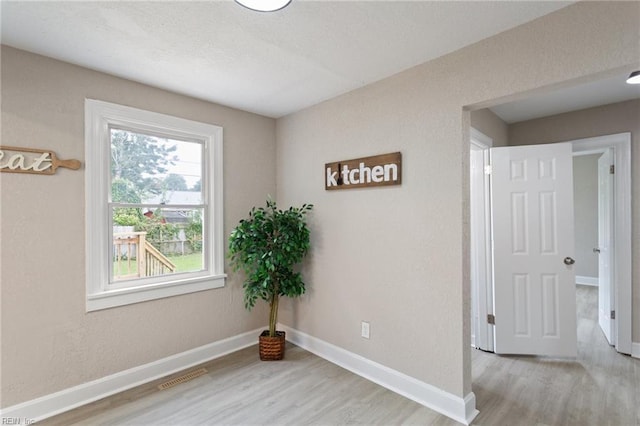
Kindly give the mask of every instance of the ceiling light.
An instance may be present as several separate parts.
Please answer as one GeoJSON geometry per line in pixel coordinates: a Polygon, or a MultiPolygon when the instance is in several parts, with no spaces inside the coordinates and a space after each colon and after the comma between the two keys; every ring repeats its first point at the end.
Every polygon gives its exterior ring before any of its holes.
{"type": "Polygon", "coordinates": [[[266,12],[271,12],[276,11],[282,9],[288,5],[292,0],[234,0],[239,4],[247,8],[255,11],[266,12]]]}
{"type": "Polygon", "coordinates": [[[626,81],[626,83],[631,84],[640,84],[640,70],[638,70],[633,72],[632,72],[626,81]]]}

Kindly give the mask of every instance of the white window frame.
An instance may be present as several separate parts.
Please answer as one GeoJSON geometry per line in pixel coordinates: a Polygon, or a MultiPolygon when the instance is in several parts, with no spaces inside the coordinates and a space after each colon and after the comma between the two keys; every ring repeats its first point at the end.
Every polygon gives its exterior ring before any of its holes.
{"type": "Polygon", "coordinates": [[[223,132],[221,127],[139,109],[91,99],[85,99],[85,230],[86,252],[86,308],[88,312],[216,288],[224,286],[226,276],[224,272],[223,201],[223,132]],[[110,126],[121,127],[142,133],[165,135],[170,138],[196,140],[204,142],[203,171],[202,182],[204,211],[203,218],[203,228],[205,249],[204,270],[192,273],[166,275],[161,279],[134,281],[132,285],[126,287],[110,286],[110,255],[112,232],[109,228],[110,160],[110,126]]]}

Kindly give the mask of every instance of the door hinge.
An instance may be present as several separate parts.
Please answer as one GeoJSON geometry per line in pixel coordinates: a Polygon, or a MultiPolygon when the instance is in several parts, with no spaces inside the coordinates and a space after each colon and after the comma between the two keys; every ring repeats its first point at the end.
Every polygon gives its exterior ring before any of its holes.
{"type": "Polygon", "coordinates": [[[613,319],[611,320],[615,319],[615,310],[612,310],[610,314],[610,319],[613,319]]]}
{"type": "Polygon", "coordinates": [[[492,173],[492,167],[491,165],[487,165],[484,167],[484,171],[485,175],[491,175],[492,173]]]}
{"type": "Polygon", "coordinates": [[[495,316],[492,314],[488,314],[487,316],[487,320],[488,324],[496,325],[495,324],[495,316]]]}
{"type": "Polygon", "coordinates": [[[615,165],[610,165],[610,174],[615,174],[615,165]]]}

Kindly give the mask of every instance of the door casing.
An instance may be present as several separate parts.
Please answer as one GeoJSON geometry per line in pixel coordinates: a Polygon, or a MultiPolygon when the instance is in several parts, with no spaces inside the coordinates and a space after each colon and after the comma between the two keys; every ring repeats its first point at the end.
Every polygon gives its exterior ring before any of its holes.
{"type": "Polygon", "coordinates": [[[487,351],[493,351],[493,328],[486,320],[488,313],[493,312],[493,302],[491,288],[493,277],[491,236],[490,182],[486,169],[489,165],[489,151],[493,142],[491,138],[471,127],[470,164],[470,176],[471,216],[470,220],[471,246],[471,280],[472,284],[471,301],[472,347],[487,351]]]}

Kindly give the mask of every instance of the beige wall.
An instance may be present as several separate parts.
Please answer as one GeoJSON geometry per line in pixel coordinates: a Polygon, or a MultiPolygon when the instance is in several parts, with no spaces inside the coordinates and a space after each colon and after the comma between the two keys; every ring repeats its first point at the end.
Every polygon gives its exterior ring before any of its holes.
{"type": "Polygon", "coordinates": [[[528,121],[513,124],[509,126],[509,140],[512,145],[559,142],[604,135],[626,132],[631,132],[632,204],[632,275],[633,285],[632,289],[633,299],[632,340],[640,343],[640,295],[640,262],[634,261],[640,252],[640,148],[640,99],[624,102],[528,121]]]}
{"type": "Polygon", "coordinates": [[[479,109],[546,86],[622,70],[627,72],[637,65],[640,57],[639,28],[640,3],[609,3],[581,2],[535,21],[368,86],[281,119],[277,120],[278,198],[281,203],[313,202],[316,206],[313,215],[313,249],[305,271],[311,290],[302,300],[285,305],[280,317],[283,323],[461,397],[471,391],[470,332],[469,324],[468,153],[469,113],[462,108],[479,109]],[[324,191],[323,163],[401,150],[404,159],[401,187],[336,191],[324,191]],[[371,321],[371,340],[360,339],[360,320],[371,321]]]}
{"type": "Polygon", "coordinates": [[[472,127],[489,137],[493,140],[492,147],[507,146],[508,144],[508,124],[505,122],[488,108],[484,108],[476,111],[471,111],[470,116],[472,127]]]}
{"type": "MultiPolygon", "coordinates": [[[[95,312],[85,313],[84,171],[60,170],[53,176],[2,173],[1,179],[2,318],[2,406],[6,407],[254,329],[266,324],[266,313],[262,308],[249,315],[243,308],[241,285],[234,277],[224,288],[95,312]]],[[[84,159],[84,98],[93,98],[219,125],[224,128],[225,234],[255,204],[262,204],[267,194],[275,194],[275,120],[178,95],[3,46],[2,51],[2,144],[51,149],[63,158],[84,159]]]]}
{"type": "Polygon", "coordinates": [[[598,246],[598,159],[601,154],[579,156],[573,157],[573,176],[575,247],[575,275],[580,276],[598,278],[598,255],[593,252],[593,248],[598,246]]]}

